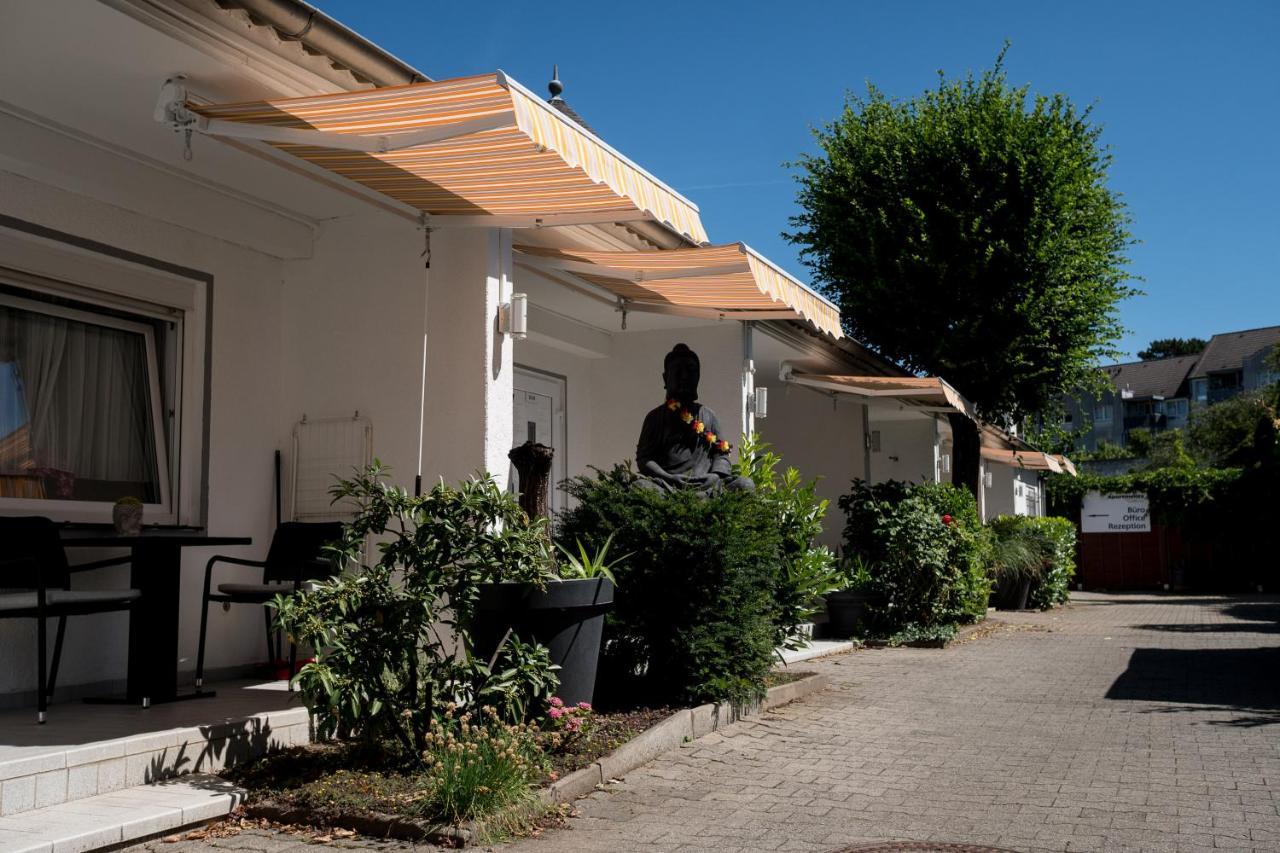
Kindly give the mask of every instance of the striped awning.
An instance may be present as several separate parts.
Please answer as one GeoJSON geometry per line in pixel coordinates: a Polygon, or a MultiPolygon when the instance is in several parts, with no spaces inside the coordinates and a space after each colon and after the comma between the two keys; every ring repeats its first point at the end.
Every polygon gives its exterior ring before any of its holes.
{"type": "Polygon", "coordinates": [[[1033,450],[1020,450],[991,447],[981,447],[981,457],[985,460],[1013,467],[1021,468],[1026,470],[1045,471],[1056,473],[1061,473],[1064,469],[1054,456],[1033,450]]]}
{"type": "Polygon", "coordinates": [[[190,104],[180,83],[166,83],[176,101],[158,105],[157,119],[212,135],[256,139],[434,217],[474,215],[545,218],[547,224],[648,220],[661,222],[698,244],[708,240],[695,205],[499,71],[477,76],[318,96],[217,105],[190,104]]]}
{"type": "Polygon", "coordinates": [[[788,376],[788,381],[841,393],[846,393],[870,399],[882,399],[930,411],[951,412],[961,413],[976,421],[976,416],[972,407],[964,397],[944,380],[937,377],[896,377],[835,374],[817,374],[792,371],[788,376]]]}
{"type": "Polygon", "coordinates": [[[636,310],[665,306],[702,310],[738,320],[765,319],[800,319],[837,338],[841,337],[839,308],[741,242],[728,245],[638,252],[608,252],[555,249],[532,246],[518,246],[517,262],[539,269],[570,273],[612,293],[636,310]]]}

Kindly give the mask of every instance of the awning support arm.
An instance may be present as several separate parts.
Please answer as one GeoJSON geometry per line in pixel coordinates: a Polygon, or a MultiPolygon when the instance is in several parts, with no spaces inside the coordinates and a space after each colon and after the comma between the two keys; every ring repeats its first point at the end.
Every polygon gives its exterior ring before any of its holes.
{"type": "Polygon", "coordinates": [[[187,106],[188,95],[182,74],[166,80],[161,89],[155,112],[156,121],[170,125],[180,131],[196,131],[207,135],[249,139],[272,143],[287,144],[372,153],[384,153],[427,144],[470,134],[515,125],[515,114],[512,110],[459,122],[393,135],[344,134],[311,129],[301,129],[207,118],[194,112],[187,106]]]}

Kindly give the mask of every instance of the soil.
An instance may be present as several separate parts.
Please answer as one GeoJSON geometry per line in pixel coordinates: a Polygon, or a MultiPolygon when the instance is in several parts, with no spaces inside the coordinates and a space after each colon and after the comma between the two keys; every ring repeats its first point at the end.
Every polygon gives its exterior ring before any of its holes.
{"type": "MultiPolygon", "coordinates": [[[[390,767],[385,753],[358,744],[342,743],[318,743],[280,751],[224,773],[229,779],[249,791],[249,804],[265,801],[314,810],[316,815],[371,812],[418,817],[412,806],[423,783],[419,769],[390,767]]],[[[600,758],[672,714],[676,709],[662,707],[592,714],[590,730],[546,754],[549,768],[541,783],[547,784],[600,758]]]]}

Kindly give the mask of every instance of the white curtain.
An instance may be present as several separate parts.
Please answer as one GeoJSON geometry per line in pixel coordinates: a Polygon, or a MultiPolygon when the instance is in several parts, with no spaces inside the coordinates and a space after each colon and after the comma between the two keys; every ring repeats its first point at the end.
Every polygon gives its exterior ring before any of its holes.
{"type": "Polygon", "coordinates": [[[155,439],[151,418],[146,342],[142,333],[9,307],[0,305],[0,339],[6,340],[9,359],[16,363],[29,420],[32,467],[71,474],[75,481],[96,481],[91,498],[83,485],[74,496],[101,500],[103,491],[123,490],[118,496],[138,491],[140,483],[147,493],[133,495],[147,501],[158,500],[155,439]]]}

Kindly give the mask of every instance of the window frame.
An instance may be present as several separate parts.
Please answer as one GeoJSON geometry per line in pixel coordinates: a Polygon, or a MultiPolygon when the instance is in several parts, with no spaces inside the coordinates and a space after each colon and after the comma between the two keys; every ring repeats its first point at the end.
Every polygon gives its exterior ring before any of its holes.
{"type": "Polygon", "coordinates": [[[1113,405],[1109,403],[1095,403],[1093,407],[1092,418],[1094,424],[1110,424],[1113,420],[1113,405]],[[1105,413],[1105,416],[1099,416],[1100,412],[1105,413]]]}
{"type": "MultiPolygon", "coordinates": [[[[150,510],[149,520],[172,524],[177,517],[173,497],[178,492],[173,461],[178,450],[179,439],[177,425],[181,424],[181,358],[175,359],[174,372],[175,392],[173,396],[170,429],[166,429],[166,399],[161,393],[159,364],[154,328],[147,323],[131,321],[115,316],[0,293],[0,304],[23,311],[142,334],[145,350],[150,418],[154,434],[155,460],[160,498],[159,503],[144,503],[144,510],[150,510]]],[[[61,518],[81,516],[86,514],[110,516],[114,502],[0,497],[0,510],[35,511],[61,518]]],[[[174,320],[177,349],[181,351],[181,325],[174,320]]],[[[2,279],[20,289],[25,284],[3,275],[2,279]]]]}

